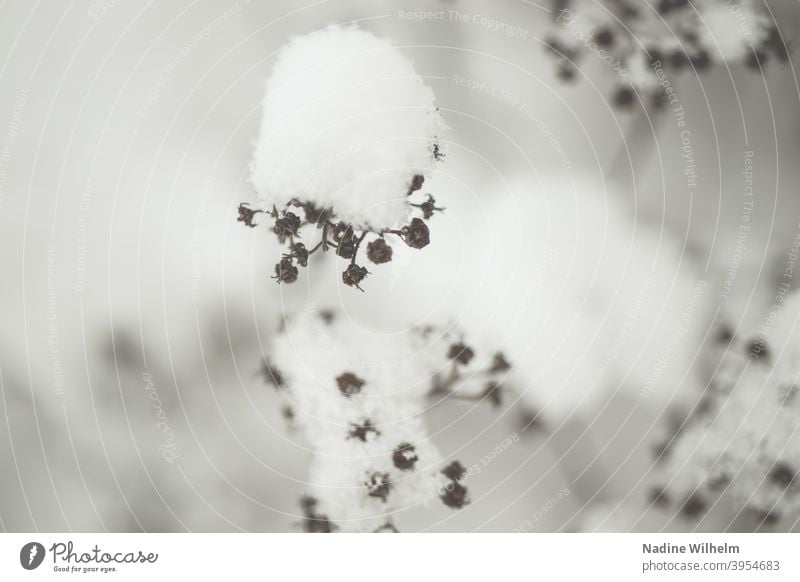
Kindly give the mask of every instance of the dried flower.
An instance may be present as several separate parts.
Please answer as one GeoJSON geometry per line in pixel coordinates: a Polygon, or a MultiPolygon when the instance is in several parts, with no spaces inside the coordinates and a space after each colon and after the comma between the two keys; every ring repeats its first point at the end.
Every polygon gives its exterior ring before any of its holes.
{"type": "Polygon", "coordinates": [[[298,230],[301,223],[300,218],[292,212],[284,212],[284,215],[280,218],[276,219],[273,231],[278,237],[279,241],[281,244],[288,238],[298,235],[298,230]]]}
{"type": "Polygon", "coordinates": [[[275,265],[275,275],[271,278],[275,279],[279,283],[292,283],[296,281],[298,277],[298,270],[292,263],[291,259],[285,258],[275,265]]]}
{"type": "Polygon", "coordinates": [[[445,487],[443,492],[439,495],[444,504],[453,509],[460,509],[469,503],[467,489],[461,484],[456,481],[450,481],[445,487]]]}
{"type": "Polygon", "coordinates": [[[360,440],[362,442],[367,442],[368,439],[380,436],[380,431],[374,427],[369,419],[368,419],[363,422],[364,423],[356,424],[351,423],[351,427],[348,434],[348,438],[360,440]]]}
{"type": "MultiPolygon", "coordinates": [[[[307,267],[310,255],[334,247],[337,255],[356,263],[361,243],[367,233],[400,236],[409,245],[420,249],[428,244],[429,232],[409,218],[413,207],[420,207],[427,219],[436,210],[432,197],[418,204],[409,198],[422,187],[427,172],[433,171],[444,156],[438,140],[444,124],[434,103],[433,93],[415,73],[411,63],[391,44],[353,26],[328,28],[293,41],[282,50],[267,84],[268,99],[264,100],[261,134],[254,156],[251,179],[261,202],[261,210],[250,211],[245,203],[240,208],[240,219],[251,227],[253,212],[269,211],[274,220],[273,231],[281,244],[292,243],[305,225],[313,226],[318,232],[319,240],[288,253],[298,266],[307,267]],[[304,220],[287,209],[291,207],[303,209],[304,220]]],[[[358,289],[368,271],[356,265],[343,272],[342,283],[358,289]]],[[[391,247],[372,244],[375,265],[391,260],[391,247]]],[[[290,282],[293,270],[282,268],[280,281],[290,282]]]]}
{"type": "Polygon", "coordinates": [[[341,393],[348,397],[359,393],[366,382],[351,372],[347,372],[340,375],[336,378],[336,382],[341,393]]]}
{"type": "Polygon", "coordinates": [[[447,333],[425,335],[413,330],[405,334],[372,333],[349,318],[333,317],[327,325],[321,326],[321,310],[314,308],[288,317],[282,332],[276,337],[269,361],[286,372],[283,393],[292,402],[297,418],[296,424],[314,452],[308,480],[310,496],[301,502],[304,513],[303,528],[307,531],[386,531],[392,514],[437,496],[449,507],[457,509],[468,503],[467,490],[459,480],[464,478],[466,471],[460,462],[444,465],[426,430],[424,415],[431,389],[430,380],[447,362],[445,355],[453,342],[447,333]],[[319,389],[322,377],[336,383],[337,390],[319,389]],[[347,371],[342,371],[342,353],[347,354],[347,371]],[[402,366],[381,365],[397,361],[405,362],[402,366]],[[352,397],[368,391],[363,398],[352,397]]]}
{"type": "Polygon", "coordinates": [[[365,267],[362,267],[354,263],[351,263],[342,274],[342,280],[345,285],[358,288],[360,290],[364,291],[360,286],[360,284],[369,273],[365,267]]]}
{"type": "Polygon", "coordinates": [[[492,364],[489,371],[495,373],[507,371],[511,369],[511,364],[508,362],[503,354],[499,352],[494,354],[492,364]]]}
{"type": "Polygon", "coordinates": [[[394,450],[392,458],[395,467],[403,471],[408,471],[413,469],[418,459],[414,446],[408,443],[402,443],[394,450]]]}
{"type": "Polygon", "coordinates": [[[466,470],[463,466],[459,461],[453,461],[441,470],[442,473],[449,479],[455,481],[459,480],[466,474],[466,470]]]}
{"type": "Polygon", "coordinates": [[[448,351],[447,357],[456,362],[463,365],[468,365],[474,356],[474,351],[468,346],[459,342],[451,346],[448,351]]]}
{"type": "Polygon", "coordinates": [[[413,218],[409,226],[406,228],[404,240],[407,245],[418,250],[427,246],[430,242],[430,232],[428,227],[420,218],[413,218]]]}
{"type": "Polygon", "coordinates": [[[309,253],[304,244],[299,242],[296,243],[291,246],[292,252],[291,258],[295,258],[300,266],[306,267],[308,262],[309,253]]]}
{"type": "Polygon", "coordinates": [[[256,225],[253,221],[256,214],[262,212],[261,210],[249,208],[249,204],[245,203],[241,203],[238,208],[238,216],[237,221],[242,222],[247,226],[252,228],[256,226],[256,225]]]}
{"type": "Polygon", "coordinates": [[[393,252],[392,248],[386,242],[383,238],[378,238],[367,244],[367,257],[373,264],[382,264],[391,261],[393,252]]]}
{"type": "Polygon", "coordinates": [[[408,189],[407,195],[411,196],[410,195],[417,191],[421,189],[425,180],[424,175],[420,174],[415,174],[412,179],[408,189]]]}
{"type": "Polygon", "coordinates": [[[370,474],[364,484],[366,486],[369,496],[377,498],[385,502],[391,490],[391,484],[388,473],[373,472],[375,473],[370,474]]]}

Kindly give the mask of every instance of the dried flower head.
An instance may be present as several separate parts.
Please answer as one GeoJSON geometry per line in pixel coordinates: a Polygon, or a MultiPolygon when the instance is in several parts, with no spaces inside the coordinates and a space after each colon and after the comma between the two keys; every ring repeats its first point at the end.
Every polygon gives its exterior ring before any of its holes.
{"type": "Polygon", "coordinates": [[[386,242],[383,238],[378,238],[367,244],[367,257],[369,261],[375,264],[382,264],[391,261],[393,252],[392,248],[386,242]]]}
{"type": "MultiPolygon", "coordinates": [[[[770,525],[786,515],[796,519],[800,514],[800,484],[797,479],[800,465],[800,401],[786,397],[792,392],[797,376],[797,364],[800,360],[800,333],[794,324],[800,314],[800,294],[793,294],[785,302],[768,337],[759,337],[757,341],[732,338],[726,346],[724,358],[709,386],[704,406],[696,410],[685,428],[678,433],[671,448],[672,454],[662,471],[671,493],[684,496],[701,495],[710,503],[723,495],[733,500],[735,508],[747,508],[747,513],[761,525],[770,525]],[[768,345],[775,346],[773,358],[765,358],[760,349],[768,345]]],[[[696,517],[702,512],[689,509],[683,513],[696,517]]]]}
{"type": "MultiPolygon", "coordinates": [[[[420,227],[410,215],[418,207],[427,220],[437,210],[432,197],[416,202],[412,198],[444,156],[438,137],[445,128],[431,91],[413,69],[411,62],[389,43],[353,26],[328,28],[294,40],[282,50],[267,84],[267,97],[264,101],[261,132],[252,164],[252,183],[261,202],[260,210],[250,210],[245,203],[239,208],[240,220],[253,227],[253,213],[266,210],[274,219],[273,231],[281,244],[294,244],[301,230],[317,229],[319,239],[303,253],[293,252],[286,256],[303,268],[312,254],[334,247],[338,256],[355,262],[366,233],[400,237],[413,248],[424,248],[430,239],[427,227],[420,227]],[[304,220],[289,209],[294,207],[303,209],[304,220]]],[[[348,269],[342,283],[357,289],[366,272],[348,269]]],[[[387,263],[392,252],[372,253],[387,263]]]]}
{"type": "MultiPolygon", "coordinates": [[[[423,334],[414,329],[404,334],[373,334],[349,318],[335,317],[322,326],[320,311],[310,310],[289,317],[270,354],[271,369],[280,366],[284,394],[295,410],[296,425],[314,451],[309,476],[309,495],[301,502],[304,518],[302,524],[305,531],[379,531],[391,522],[391,515],[399,510],[438,499],[448,507],[456,509],[468,504],[468,493],[463,481],[466,470],[457,460],[444,465],[425,428],[424,412],[435,391],[430,379],[447,372],[447,391],[455,397],[470,389],[471,374],[451,375],[453,364],[446,354],[454,342],[448,333],[423,334]],[[329,378],[336,390],[320,389],[323,378],[329,378]]],[[[491,377],[488,366],[474,375],[482,378],[491,377]]]]}

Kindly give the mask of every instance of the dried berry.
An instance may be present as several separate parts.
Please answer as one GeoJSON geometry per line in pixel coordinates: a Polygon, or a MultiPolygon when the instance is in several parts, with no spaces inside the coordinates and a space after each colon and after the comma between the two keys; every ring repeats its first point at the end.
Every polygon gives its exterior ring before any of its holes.
{"type": "Polygon", "coordinates": [[[334,311],[330,309],[321,309],[318,314],[319,316],[326,325],[330,325],[335,319],[336,315],[334,311]]]}
{"type": "Polygon", "coordinates": [[[776,462],[769,473],[769,479],[775,484],[783,488],[789,488],[795,481],[797,474],[795,470],[787,464],[783,462],[776,462]]]}
{"type": "Polygon", "coordinates": [[[275,267],[275,275],[271,278],[275,279],[279,283],[292,283],[296,281],[298,276],[298,270],[292,263],[291,259],[283,258],[275,267]]]}
{"type": "Polygon", "coordinates": [[[502,353],[498,352],[494,354],[492,364],[489,370],[492,373],[507,371],[511,368],[511,364],[507,361],[502,353]]]}
{"type": "Polygon", "coordinates": [[[409,186],[407,194],[410,195],[415,192],[421,189],[425,180],[424,176],[420,174],[417,174],[413,176],[410,186],[409,186]]]}
{"type": "Polygon", "coordinates": [[[716,341],[723,345],[727,345],[731,342],[734,337],[734,331],[729,325],[723,324],[719,328],[716,335],[716,341]]]}
{"type": "Polygon", "coordinates": [[[284,385],[284,378],[280,371],[266,359],[265,358],[261,368],[261,374],[267,384],[273,385],[276,388],[282,388],[284,385]]]}
{"type": "Polygon", "coordinates": [[[364,423],[358,424],[351,423],[351,427],[348,435],[348,439],[358,439],[366,443],[368,439],[377,437],[381,434],[379,430],[374,427],[369,419],[368,419],[363,422],[364,423]]]}
{"type": "Polygon", "coordinates": [[[357,248],[357,241],[352,234],[352,230],[348,230],[340,239],[337,246],[336,253],[339,256],[346,259],[350,259],[355,256],[357,248]]]}
{"type": "Polygon", "coordinates": [[[309,253],[307,249],[304,244],[300,242],[293,244],[291,248],[292,252],[290,255],[285,255],[283,258],[296,259],[298,264],[303,267],[307,267],[308,261],[309,253]]]}
{"type": "Polygon", "coordinates": [[[375,472],[370,475],[364,484],[370,497],[374,497],[380,499],[385,502],[391,490],[391,485],[388,473],[375,472]]]}
{"type": "Polygon", "coordinates": [[[284,212],[283,217],[276,219],[273,231],[278,237],[281,244],[283,244],[287,238],[299,235],[298,234],[298,230],[301,224],[300,218],[292,212],[284,212]]]}
{"type": "Polygon", "coordinates": [[[571,81],[575,79],[576,75],[576,70],[573,65],[567,62],[564,62],[559,65],[556,72],[557,77],[562,81],[571,81]]]}
{"type": "Polygon", "coordinates": [[[462,365],[468,365],[475,355],[472,349],[463,343],[459,342],[450,346],[447,356],[450,359],[462,365]]]}
{"type": "Polygon", "coordinates": [[[663,52],[657,48],[653,47],[646,48],[647,53],[651,66],[664,60],[663,52]]]}
{"type": "Polygon", "coordinates": [[[375,264],[381,264],[392,261],[393,250],[383,238],[378,238],[367,244],[367,256],[368,260],[375,264]]]}
{"type": "Polygon", "coordinates": [[[412,205],[420,208],[423,212],[423,218],[426,220],[430,219],[436,211],[443,211],[444,209],[435,206],[435,200],[432,195],[428,194],[426,201],[420,204],[416,204],[412,205]]]}
{"type": "Polygon", "coordinates": [[[353,264],[348,265],[347,269],[342,273],[342,280],[345,285],[358,288],[358,289],[363,291],[359,285],[367,275],[369,273],[366,268],[353,263],[353,264]]]}
{"type": "Polygon", "coordinates": [[[259,210],[251,209],[247,203],[241,203],[238,208],[239,215],[237,221],[243,222],[247,226],[252,228],[256,226],[256,225],[253,221],[255,215],[263,211],[259,210]]]}
{"type": "Polygon", "coordinates": [[[619,107],[628,108],[634,104],[636,97],[634,90],[628,85],[619,86],[614,92],[612,98],[614,104],[619,107]]]}
{"type": "Polygon", "coordinates": [[[445,475],[449,479],[453,481],[458,481],[466,474],[466,470],[463,466],[459,461],[455,460],[441,470],[441,473],[445,475]]]}
{"type": "Polygon", "coordinates": [[[706,511],[707,504],[698,494],[693,494],[686,500],[680,510],[681,514],[687,517],[697,517],[706,511]]]}
{"type": "Polygon", "coordinates": [[[414,446],[408,443],[402,443],[394,450],[392,459],[395,467],[405,471],[412,470],[418,459],[415,448],[414,446]]]}
{"type": "Polygon", "coordinates": [[[342,394],[348,397],[359,393],[366,382],[351,372],[346,372],[335,378],[339,389],[342,394]]]}
{"type": "Polygon", "coordinates": [[[598,46],[606,48],[610,47],[614,44],[615,38],[612,30],[608,28],[603,28],[598,30],[594,38],[598,46]]]}
{"type": "Polygon", "coordinates": [[[440,496],[440,498],[444,504],[453,509],[459,509],[468,504],[468,492],[466,488],[456,481],[450,481],[445,487],[440,496]]]}
{"type": "Polygon", "coordinates": [[[756,360],[768,361],[770,356],[766,341],[763,337],[756,337],[750,341],[747,347],[748,354],[751,359],[756,360]]]}
{"type": "Polygon", "coordinates": [[[433,158],[437,161],[441,161],[445,156],[441,149],[439,142],[434,142],[431,147],[431,151],[433,158]]]}

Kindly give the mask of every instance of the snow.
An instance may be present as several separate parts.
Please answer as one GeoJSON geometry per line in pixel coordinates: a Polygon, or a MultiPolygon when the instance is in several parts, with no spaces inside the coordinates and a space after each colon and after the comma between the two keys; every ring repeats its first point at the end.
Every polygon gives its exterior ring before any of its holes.
{"type": "Polygon", "coordinates": [[[416,73],[410,60],[390,43],[355,27],[332,27],[295,39],[280,52],[266,87],[261,128],[252,165],[252,182],[265,209],[284,206],[294,199],[315,203],[318,207],[333,208],[338,218],[359,228],[376,230],[399,226],[407,221],[409,210],[406,193],[414,175],[432,171],[436,166],[432,148],[445,126],[434,104],[434,93],[416,73]]]}

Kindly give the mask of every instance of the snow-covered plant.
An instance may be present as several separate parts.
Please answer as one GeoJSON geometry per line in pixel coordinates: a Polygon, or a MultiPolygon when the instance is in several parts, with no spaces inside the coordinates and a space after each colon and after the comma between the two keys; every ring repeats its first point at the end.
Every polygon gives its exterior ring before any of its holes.
{"type": "Polygon", "coordinates": [[[301,500],[303,515],[302,528],[309,532],[355,531],[396,531],[393,515],[437,499],[454,510],[468,504],[468,492],[462,482],[466,469],[457,461],[444,462],[425,429],[423,414],[433,399],[460,398],[497,404],[503,380],[510,366],[499,352],[481,358],[453,330],[442,333],[428,327],[395,334],[369,332],[349,319],[331,312],[309,309],[288,318],[264,364],[264,378],[286,397],[285,417],[302,432],[312,452],[308,495],[301,500]]]}
{"type": "Polygon", "coordinates": [[[417,250],[429,245],[430,233],[426,222],[438,208],[432,195],[420,196],[424,180],[444,156],[438,137],[445,126],[434,103],[434,96],[405,56],[389,42],[353,26],[328,28],[293,40],[280,53],[267,84],[261,128],[252,165],[251,180],[260,203],[255,208],[244,202],[239,208],[239,220],[253,227],[255,215],[263,212],[273,219],[272,231],[289,250],[275,266],[274,278],[280,283],[292,283],[298,278],[298,267],[306,267],[311,254],[330,249],[349,263],[341,275],[344,285],[358,288],[369,272],[358,257],[362,250],[371,264],[383,264],[392,260],[391,236],[417,250]],[[311,243],[300,237],[318,232],[311,243]]]}
{"type": "Polygon", "coordinates": [[[679,510],[685,517],[700,518],[723,497],[732,502],[735,515],[747,515],[763,525],[773,525],[782,518],[796,520],[800,514],[800,328],[800,294],[796,294],[783,305],[772,327],[745,341],[725,333],[726,353],[703,398],[688,421],[682,426],[663,453],[663,485],[653,490],[654,503],[679,510]]]}
{"type": "Polygon", "coordinates": [[[565,81],[576,78],[576,67],[594,53],[597,58],[612,67],[620,77],[613,90],[612,101],[619,107],[631,107],[640,98],[645,104],[657,108],[665,103],[665,94],[660,85],[664,73],[676,73],[686,69],[702,71],[717,63],[741,63],[758,70],[772,57],[784,63],[789,57],[788,49],[777,28],[760,0],[661,0],[651,3],[634,0],[553,0],[554,26],[545,39],[545,47],[557,60],[558,76],[565,81]]]}

